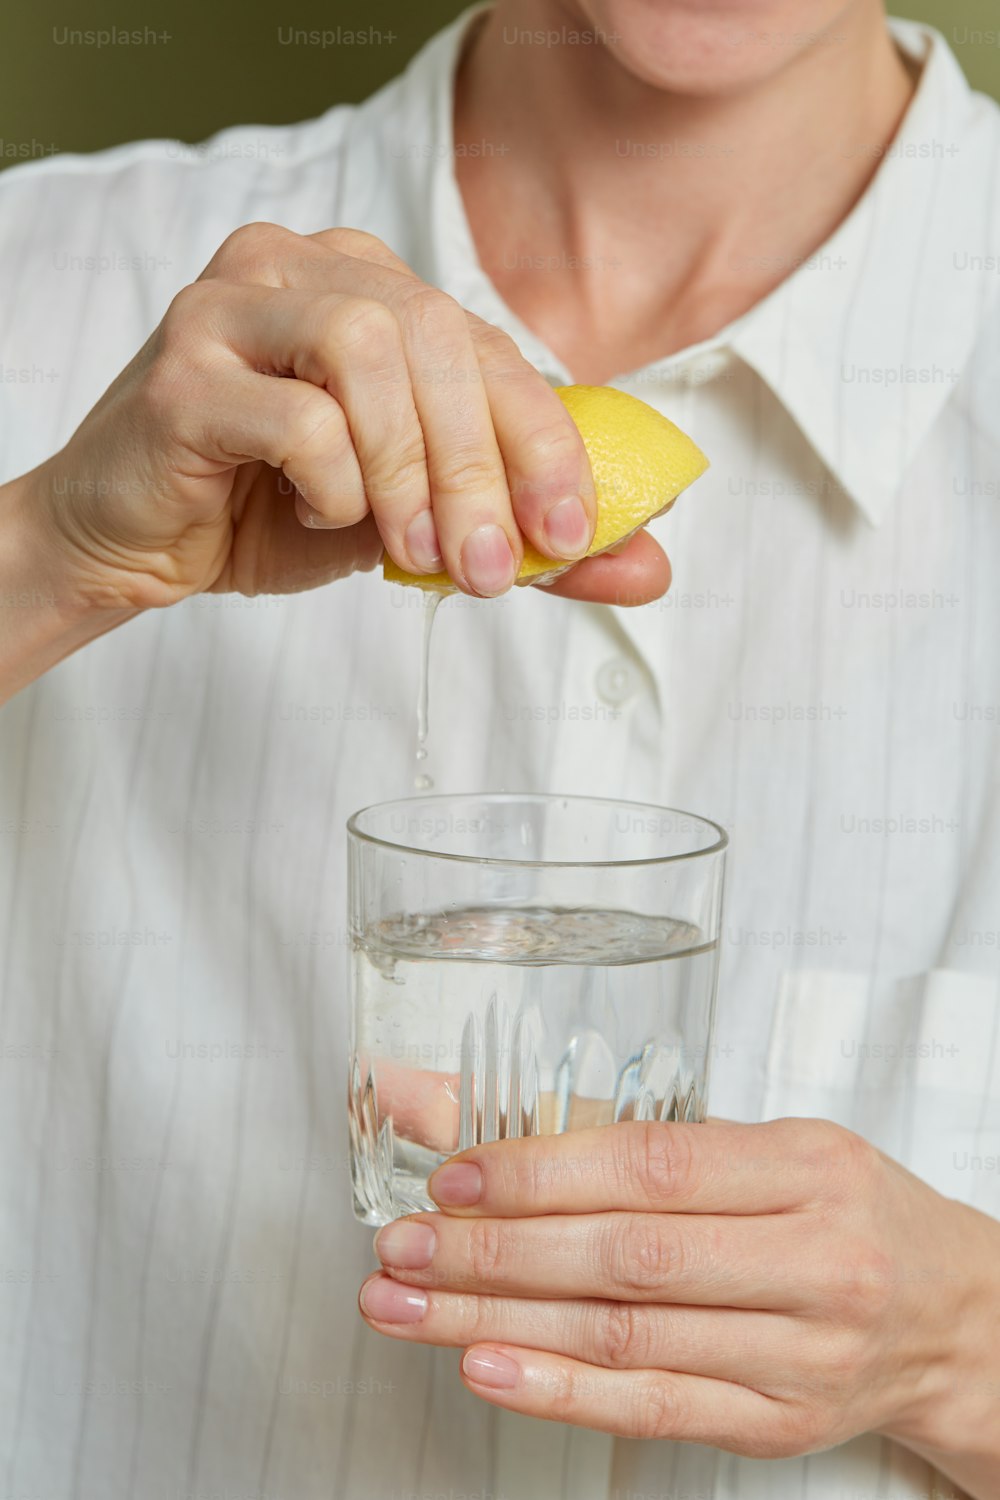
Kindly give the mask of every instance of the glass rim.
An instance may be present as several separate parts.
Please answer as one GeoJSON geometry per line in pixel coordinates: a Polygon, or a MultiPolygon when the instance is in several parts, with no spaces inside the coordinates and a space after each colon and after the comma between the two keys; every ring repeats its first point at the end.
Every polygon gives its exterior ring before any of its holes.
{"type": "Polygon", "coordinates": [[[350,838],[399,853],[466,864],[544,869],[618,869],[690,861],[722,853],[728,848],[729,840],[726,830],[712,819],[680,809],[638,801],[581,794],[533,793],[432,793],[369,804],[351,814],[345,825],[350,838]],[[411,807],[420,803],[441,803],[477,801],[494,804],[564,802],[609,805],[625,809],[641,809],[658,814],[669,813],[703,825],[715,833],[715,842],[687,852],[622,859],[575,859],[561,860],[527,859],[439,851],[381,837],[360,829],[359,822],[366,814],[396,808],[411,807]]]}

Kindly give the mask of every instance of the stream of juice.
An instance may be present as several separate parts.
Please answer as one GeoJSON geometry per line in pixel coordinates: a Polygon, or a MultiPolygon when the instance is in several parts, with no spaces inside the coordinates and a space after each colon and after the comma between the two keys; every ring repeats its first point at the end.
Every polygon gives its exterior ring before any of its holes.
{"type": "Polygon", "coordinates": [[[417,725],[415,759],[417,763],[417,770],[414,780],[415,790],[428,791],[433,789],[434,781],[423,767],[427,759],[427,745],[429,726],[429,663],[434,620],[443,595],[435,591],[427,591],[423,598],[423,622],[417,704],[417,725]]]}

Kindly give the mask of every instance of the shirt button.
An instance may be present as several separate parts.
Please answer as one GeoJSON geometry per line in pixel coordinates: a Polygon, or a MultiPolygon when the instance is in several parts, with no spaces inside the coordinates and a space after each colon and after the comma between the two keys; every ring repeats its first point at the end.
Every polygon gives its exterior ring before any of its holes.
{"type": "Polygon", "coordinates": [[[595,683],[597,692],[602,701],[610,706],[618,707],[630,699],[637,691],[639,687],[638,669],[624,657],[615,657],[603,663],[596,674],[595,683]]]}

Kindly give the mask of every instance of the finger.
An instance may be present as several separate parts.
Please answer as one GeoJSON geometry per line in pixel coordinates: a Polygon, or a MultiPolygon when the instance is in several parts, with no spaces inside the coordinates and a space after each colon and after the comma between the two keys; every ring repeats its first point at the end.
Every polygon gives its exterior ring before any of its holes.
{"type": "Polygon", "coordinates": [[[385,284],[380,294],[399,319],[415,404],[423,434],[435,526],[446,571],[464,591],[484,597],[497,597],[512,586],[523,557],[523,544],[512,505],[505,466],[466,317],[460,306],[444,293],[379,268],[385,284]]]}
{"type": "Polygon", "coordinates": [[[207,287],[196,282],[176,296],[161,327],[164,346],[177,345],[176,365],[184,364],[184,388],[164,374],[154,397],[161,408],[182,399],[181,424],[189,446],[201,456],[224,467],[248,459],[262,459],[286,474],[300,495],[295,508],[308,525],[350,526],[363,519],[369,509],[360,465],[344,409],[320,380],[289,378],[308,365],[313,375],[317,358],[315,339],[303,324],[303,297],[258,286],[207,287]]]}
{"type": "Polygon", "coordinates": [[[379,302],[332,293],[317,297],[301,291],[242,286],[218,290],[212,329],[231,351],[257,372],[270,373],[278,401],[282,375],[293,375],[296,383],[325,390],[333,399],[323,411],[317,406],[317,430],[307,446],[340,472],[309,492],[299,484],[303,500],[297,506],[302,521],[313,526],[354,524],[371,507],[386,545],[398,560],[421,571],[441,565],[430,509],[430,495],[421,428],[413,405],[399,330],[391,313],[379,302]],[[354,502],[349,511],[345,500],[350,493],[354,502]]]}
{"type": "Polygon", "coordinates": [[[441,1154],[454,1152],[458,1142],[460,1120],[459,1111],[460,1078],[458,1074],[418,1067],[410,1067],[380,1055],[371,1065],[363,1058],[360,1064],[363,1077],[371,1066],[377,1086],[377,1112],[379,1125],[391,1117],[393,1135],[398,1140],[405,1140],[441,1154]]]}
{"type": "MultiPolygon", "coordinates": [[[[301,520],[350,527],[369,513],[363,480],[344,413],[338,402],[326,391],[311,382],[278,378],[260,372],[277,353],[276,346],[258,331],[255,338],[242,321],[245,312],[225,298],[217,310],[218,329],[224,344],[190,370],[183,392],[164,395],[163,402],[183,397],[171,423],[184,450],[175,459],[179,468],[187,452],[222,469],[249,460],[263,460],[290,480],[289,513],[293,499],[301,520]]],[[[236,299],[253,289],[239,289],[236,299]]]]}
{"type": "MultiPolygon", "coordinates": [[[[375,379],[363,404],[371,416],[366,428],[355,436],[371,503],[389,553],[399,565],[417,573],[439,570],[442,564],[441,548],[430,502],[430,485],[423,435],[407,371],[403,371],[405,355],[397,326],[393,338],[391,377],[400,384],[393,396],[398,418],[393,420],[391,399],[383,404],[372,397],[386,392],[391,381],[388,360],[375,364],[375,379]],[[409,454],[400,462],[399,412],[402,408],[409,454]],[[405,484],[408,467],[414,484],[405,484]],[[378,428],[388,428],[388,435],[379,435],[378,428]]],[[[407,265],[374,235],[360,229],[324,229],[306,238],[326,254],[345,255],[355,261],[367,261],[402,276],[413,276],[407,265]]],[[[323,275],[318,266],[306,276],[310,281],[323,275]]]]}
{"type": "MultiPolygon", "coordinates": [[[[521,560],[521,531],[543,554],[559,562],[584,556],[596,522],[596,497],[590,468],[580,434],[556,395],[506,334],[463,310],[448,297],[425,284],[376,237],[351,229],[333,229],[303,238],[272,225],[250,225],[232,235],[203,273],[323,292],[338,291],[383,302],[401,321],[415,403],[424,430],[436,530],[449,574],[469,591],[492,596],[509,588],[521,560]]],[[[399,522],[386,530],[387,547],[402,566],[410,567],[415,546],[424,572],[440,565],[428,560],[433,532],[423,511],[416,511],[410,552],[399,545],[399,522]]]]}
{"type": "Polygon", "coordinates": [[[378,300],[330,293],[318,297],[299,291],[259,294],[256,333],[299,378],[325,388],[336,400],[344,413],[362,477],[365,495],[390,555],[402,566],[418,573],[440,569],[442,562],[431,506],[430,483],[422,431],[414,403],[400,329],[393,313],[378,300]]]}
{"type": "MultiPolygon", "coordinates": [[[[484,385],[518,527],[543,554],[561,562],[584,557],[596,524],[596,495],[586,451],[577,428],[553,390],[521,354],[515,342],[502,331],[466,311],[463,315],[474,343],[477,367],[440,367],[419,357],[413,367],[414,386],[426,388],[427,402],[447,397],[452,379],[484,385]]],[[[236,276],[321,292],[337,290],[380,299],[398,311],[414,288],[433,293],[391,249],[372,234],[348,228],[332,228],[303,238],[275,225],[249,225],[229,238],[204,274],[236,276]]]]}
{"type": "Polygon", "coordinates": [[[668,1210],[672,1213],[772,1214],[797,1206],[815,1183],[815,1167],[791,1127],[804,1122],[781,1121],[749,1126],[730,1123],[624,1122],[555,1135],[527,1137],[472,1147],[438,1168],[429,1179],[429,1191],[435,1202],[450,1214],[467,1213],[524,1217],[534,1214],[597,1213],[611,1209],[668,1210]]]}
{"type": "Polygon", "coordinates": [[[789,1375],[803,1337],[799,1322],[777,1313],[671,1305],[626,1303],[608,1299],[546,1300],[424,1289],[379,1272],[364,1282],[358,1299],[362,1314],[377,1331],[396,1338],[439,1346],[464,1347],[481,1341],[521,1343],[609,1368],[659,1368],[735,1381],[774,1395],[775,1375],[789,1375]]]}
{"type": "Polygon", "coordinates": [[[495,327],[467,313],[499,445],[504,461],[516,519],[520,529],[542,554],[557,561],[582,559],[591,543],[597,516],[596,490],[582,437],[557,394],[521,354],[514,340],[495,327]]]}
{"type": "MultiPolygon", "coordinates": [[[[464,591],[487,597],[498,595],[513,585],[523,554],[521,535],[513,513],[506,475],[466,315],[452,298],[382,262],[338,253],[334,245],[360,242],[335,231],[327,232],[320,243],[265,225],[252,225],[232,234],[202,275],[206,278],[249,280],[296,289],[365,298],[383,303],[398,321],[408,371],[407,377],[423,438],[434,528],[420,520],[412,542],[425,570],[435,542],[449,574],[464,591]]],[[[409,547],[401,551],[397,537],[410,529],[402,513],[394,511],[390,529],[401,561],[410,566],[409,547]]],[[[418,498],[410,522],[427,509],[418,498]]]]}
{"type": "MultiPolygon", "coordinates": [[[[466,314],[451,297],[386,264],[313,247],[295,247],[296,260],[282,271],[296,285],[380,301],[397,318],[413,401],[423,436],[435,529],[446,571],[464,591],[488,597],[502,593],[512,585],[523,556],[522,538],[513,512],[507,476],[466,314]]],[[[326,246],[346,240],[327,237],[326,246]]]]}
{"type": "Polygon", "coordinates": [[[560,1215],[522,1219],[461,1219],[438,1215],[416,1215],[389,1224],[376,1235],[375,1250],[387,1270],[416,1285],[497,1295],[564,1298],[599,1297],[638,1302],[661,1302],[797,1311],[814,1305],[821,1291],[827,1293],[834,1272],[816,1256],[800,1265],[804,1236],[789,1216],[731,1217],[612,1212],[576,1216],[560,1215]]]}
{"type": "MultiPolygon", "coordinates": [[[[543,554],[559,561],[583,557],[590,543],[596,519],[596,497],[590,467],[580,434],[557,396],[505,333],[472,314],[464,313],[475,347],[479,370],[461,370],[463,379],[483,380],[519,528],[543,554]]],[[[319,292],[338,289],[387,299],[387,306],[419,282],[410,268],[378,238],[363,231],[336,227],[303,238],[275,225],[249,225],[230,238],[203,275],[232,275],[319,292]]],[[[444,390],[452,371],[416,365],[415,384],[444,390]]],[[[639,596],[627,602],[645,602],[650,581],[636,589],[624,569],[617,580],[618,588],[639,596]]]]}
{"type": "MultiPolygon", "coordinates": [[[[332,230],[311,238],[329,254],[313,256],[309,249],[276,241],[270,251],[284,256],[284,274],[294,285],[354,292],[383,301],[399,317],[404,333],[416,406],[423,424],[439,534],[451,532],[452,451],[478,475],[485,465],[487,493],[497,485],[502,468],[504,490],[516,534],[511,537],[506,507],[479,518],[482,526],[501,524],[519,566],[521,532],[546,555],[559,562],[584,556],[596,521],[596,496],[589,464],[580,434],[553,390],[522,356],[514,341],[423,283],[377,239],[355,231],[332,230]],[[434,488],[436,449],[444,469],[434,488]]],[[[495,534],[469,540],[469,523],[462,508],[469,496],[458,496],[455,544],[460,552],[466,543],[482,565],[476,593],[502,592],[495,582],[502,573],[504,588],[510,569],[502,539],[495,534]]],[[[449,573],[462,583],[457,563],[445,537],[442,547],[449,573]]]]}
{"type": "Polygon", "coordinates": [[[615,555],[608,553],[586,559],[561,574],[543,588],[552,595],[585,601],[633,607],[651,603],[666,594],[671,582],[671,570],[669,560],[659,545],[647,531],[640,530],[631,539],[623,551],[615,555]]]}
{"type": "Polygon", "coordinates": [[[486,597],[497,596],[512,586],[523,556],[522,536],[515,518],[504,461],[494,427],[490,406],[465,313],[453,299],[415,279],[384,267],[334,256],[323,276],[335,290],[356,292],[384,303],[398,320],[413,401],[422,432],[435,532],[446,571],[464,591],[486,597]]]}
{"type": "Polygon", "coordinates": [[[471,1392],[495,1404],[534,1417],[591,1428],[621,1436],[697,1443],[754,1455],[764,1455],[780,1444],[780,1431],[787,1420],[783,1404],[740,1385],[654,1369],[624,1371],[603,1369],[563,1356],[509,1345],[479,1344],[467,1350],[462,1361],[462,1378],[471,1392]]]}
{"type": "MultiPolygon", "coordinates": [[[[463,373],[463,378],[483,379],[518,527],[543,554],[561,562],[585,556],[596,522],[596,492],[582,437],[555,393],[522,355],[515,342],[502,331],[466,311],[479,369],[463,373]]],[[[308,236],[308,244],[349,262],[335,267],[291,241],[267,237],[269,258],[281,259],[284,277],[293,285],[319,288],[350,285],[369,295],[396,298],[407,284],[419,283],[411,269],[376,237],[358,230],[336,228],[308,236]],[[392,279],[373,277],[368,266],[392,273],[392,279]]],[[[444,389],[449,371],[417,367],[415,383],[444,389]]]]}

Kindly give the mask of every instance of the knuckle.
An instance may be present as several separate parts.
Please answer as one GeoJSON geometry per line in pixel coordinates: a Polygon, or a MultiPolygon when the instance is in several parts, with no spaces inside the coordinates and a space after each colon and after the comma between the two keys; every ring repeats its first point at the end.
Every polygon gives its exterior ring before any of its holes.
{"type": "Polygon", "coordinates": [[[352,353],[360,351],[364,354],[367,363],[379,363],[399,347],[400,341],[397,321],[387,306],[373,298],[350,297],[334,300],[328,307],[323,318],[324,336],[338,349],[352,353]]]}
{"type": "Polygon", "coordinates": [[[640,1367],[646,1364],[651,1351],[651,1341],[649,1321],[644,1310],[625,1302],[610,1301],[595,1305],[595,1346],[602,1363],[616,1369],[640,1367]]]}
{"type": "Polygon", "coordinates": [[[627,1126],[625,1167],[628,1182],[638,1182],[652,1203],[661,1204],[687,1192],[694,1184],[694,1155],[692,1138],[687,1127],[659,1122],[642,1122],[627,1126]]]}
{"type": "Polygon", "coordinates": [[[468,1260],[471,1279],[477,1283],[489,1283],[502,1276],[508,1261],[508,1230],[501,1221],[484,1219],[470,1222],[468,1232],[468,1260]]]}
{"type": "Polygon", "coordinates": [[[422,441],[419,437],[399,448],[386,449],[367,466],[366,477],[372,490],[377,491],[381,504],[396,505],[405,502],[410,508],[425,508],[429,494],[429,483],[426,465],[426,457],[422,441]]]}
{"type": "Polygon", "coordinates": [[[403,314],[412,333],[426,341],[438,343],[444,338],[458,334],[467,337],[467,326],[464,312],[456,300],[449,295],[425,283],[416,282],[412,288],[407,289],[401,300],[403,314]]]}
{"type": "Polygon", "coordinates": [[[513,338],[504,330],[477,317],[470,316],[469,324],[477,351],[488,365],[494,378],[499,374],[497,366],[502,366],[504,377],[533,377],[536,382],[543,380],[525,358],[513,338]]]}
{"type": "Polygon", "coordinates": [[[838,1270],[833,1298],[836,1315],[850,1325],[868,1326],[879,1322],[895,1300],[898,1277],[897,1267],[892,1257],[868,1240],[859,1240],[850,1245],[838,1270]]]}
{"type": "Polygon", "coordinates": [[[665,1377],[652,1378],[642,1386],[639,1400],[629,1404],[630,1422],[635,1425],[628,1435],[643,1438],[668,1438],[683,1429],[683,1419],[682,1401],[678,1382],[665,1377]]]}
{"type": "Polygon", "coordinates": [[[391,253],[382,240],[369,232],[347,226],[336,226],[316,236],[326,247],[350,257],[360,259],[380,259],[391,253]]]}
{"type": "Polygon", "coordinates": [[[562,420],[557,415],[555,419],[519,435],[517,449],[517,461],[526,468],[533,471],[541,470],[554,480],[559,476],[565,475],[565,483],[571,484],[578,479],[581,468],[581,441],[569,418],[562,420]]]}
{"type": "Polygon", "coordinates": [[[524,1150],[514,1155],[506,1153],[498,1164],[504,1176],[500,1179],[504,1189],[520,1200],[524,1199],[533,1204],[545,1205],[562,1186],[568,1165],[548,1151],[545,1137],[529,1137],[524,1138],[524,1150]]]}
{"type": "Polygon", "coordinates": [[[460,1320],[460,1338],[463,1343],[470,1344],[502,1336],[502,1329],[498,1329],[498,1313],[502,1315],[504,1308],[502,1300],[485,1294],[467,1293],[462,1296],[459,1312],[460,1320]]]}
{"type": "Polygon", "coordinates": [[[581,1395],[580,1373],[571,1367],[560,1365],[553,1369],[551,1376],[550,1401],[550,1409],[553,1418],[571,1420],[577,1411],[581,1395]]]}
{"type": "Polygon", "coordinates": [[[624,1215],[606,1231],[611,1236],[605,1258],[615,1284],[629,1292],[647,1294],[661,1288],[670,1276],[682,1268],[679,1242],[671,1244],[657,1216],[639,1213],[624,1215]]]}
{"type": "Polygon", "coordinates": [[[858,1134],[827,1120],[805,1121],[788,1122],[796,1137],[805,1162],[823,1181],[828,1190],[837,1192],[843,1184],[866,1172],[875,1158],[874,1150],[858,1134]]]}
{"type": "Polygon", "coordinates": [[[833,1124],[828,1130],[828,1141],[825,1152],[828,1167],[834,1171],[839,1178],[854,1180],[858,1174],[867,1171],[874,1153],[870,1145],[854,1132],[833,1124]]]}
{"type": "Polygon", "coordinates": [[[217,304],[218,294],[209,282],[196,281],[181,288],[174,296],[167,308],[160,325],[160,346],[174,355],[181,351],[191,349],[202,332],[208,309],[217,304]]]}
{"type": "Polygon", "coordinates": [[[501,485],[506,488],[505,476],[498,455],[493,459],[481,451],[464,450],[452,453],[440,459],[436,466],[434,477],[434,488],[445,495],[470,495],[481,496],[501,485]]]}
{"type": "Polygon", "coordinates": [[[230,233],[220,247],[213,262],[217,269],[234,273],[243,271],[267,258],[279,240],[284,242],[291,236],[291,232],[276,224],[266,221],[254,221],[240,226],[230,233]]]}
{"type": "Polygon", "coordinates": [[[843,1391],[864,1380],[870,1363],[871,1347],[868,1340],[860,1338],[856,1333],[841,1332],[824,1340],[813,1371],[814,1389],[829,1392],[835,1399],[842,1398],[843,1391]]]}

